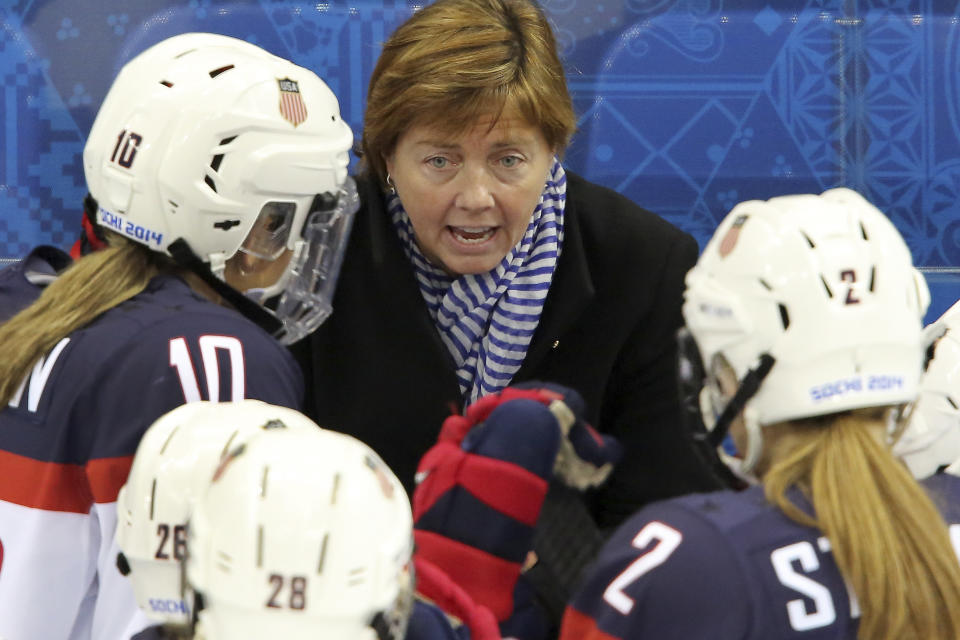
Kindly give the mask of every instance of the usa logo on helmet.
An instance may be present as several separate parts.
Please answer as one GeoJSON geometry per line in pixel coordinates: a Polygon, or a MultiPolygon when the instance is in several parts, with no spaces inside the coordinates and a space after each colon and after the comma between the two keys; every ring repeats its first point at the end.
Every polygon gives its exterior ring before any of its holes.
{"type": "Polygon", "coordinates": [[[307,117],[307,110],[302,98],[297,82],[289,78],[278,79],[278,83],[280,92],[280,112],[283,118],[291,123],[295,127],[304,122],[307,117]]]}
{"type": "Polygon", "coordinates": [[[735,247],[739,237],[741,229],[749,216],[747,215],[739,215],[734,221],[732,225],[723,238],[718,249],[721,258],[725,258],[735,247]]]}

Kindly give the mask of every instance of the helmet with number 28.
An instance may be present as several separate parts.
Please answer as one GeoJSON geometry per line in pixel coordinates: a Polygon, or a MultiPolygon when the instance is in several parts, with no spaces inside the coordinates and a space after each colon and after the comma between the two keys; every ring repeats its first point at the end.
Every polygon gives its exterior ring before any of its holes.
{"type": "Polygon", "coordinates": [[[719,360],[729,365],[740,382],[737,394],[726,401],[715,384],[707,384],[700,393],[700,404],[708,429],[718,430],[710,443],[719,445],[731,419],[742,410],[748,450],[739,452],[736,471],[750,474],[762,448],[761,425],[867,407],[908,403],[916,397],[922,368],[921,323],[930,298],[924,278],[913,266],[910,251],[891,222],[861,195],[843,187],[817,194],[793,195],[738,204],[722,222],[694,268],[687,275],[683,314],[703,366],[709,373],[719,360]]]}
{"type": "Polygon", "coordinates": [[[190,594],[183,583],[182,560],[186,558],[187,524],[194,505],[209,483],[223,455],[255,434],[273,428],[317,430],[316,424],[292,409],[270,405],[258,400],[249,399],[232,403],[191,402],[168,412],[153,423],[141,439],[128,477],[118,496],[117,542],[121,552],[117,564],[132,582],[139,607],[152,619],[174,625],[188,625],[192,618],[190,594]]]}
{"type": "Polygon", "coordinates": [[[402,640],[412,608],[413,576],[411,557],[413,544],[411,504],[398,479],[371,449],[351,436],[318,428],[311,431],[264,431],[229,453],[194,510],[188,533],[187,579],[198,596],[198,633],[208,640],[275,637],[290,640],[321,638],[332,640],[402,640]]]}
{"type": "Polygon", "coordinates": [[[191,33],[169,38],[139,54],[122,68],[100,108],[83,153],[87,185],[98,205],[97,224],[174,258],[184,265],[200,266],[258,302],[267,302],[282,326],[276,333],[287,344],[314,330],[331,311],[330,302],[346,240],[358,202],[355,185],[346,172],[354,135],[340,116],[337,99],[323,81],[312,72],[243,41],[215,34],[191,33]]]}

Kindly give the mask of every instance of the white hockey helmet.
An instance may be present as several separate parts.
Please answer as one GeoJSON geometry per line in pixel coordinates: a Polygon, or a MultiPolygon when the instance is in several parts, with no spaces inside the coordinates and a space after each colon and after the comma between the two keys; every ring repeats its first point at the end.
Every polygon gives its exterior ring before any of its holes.
{"type": "Polygon", "coordinates": [[[192,621],[191,596],[184,587],[182,561],[185,557],[187,538],[187,521],[196,501],[206,488],[223,455],[231,448],[245,442],[249,437],[266,429],[281,428],[317,430],[316,425],[297,411],[250,399],[231,403],[192,402],[172,410],[154,422],[141,439],[127,480],[119,493],[117,503],[117,540],[120,551],[118,565],[131,581],[138,604],[150,618],[164,623],[185,625],[192,621]]]}
{"type": "Polygon", "coordinates": [[[412,515],[408,498],[397,478],[369,447],[348,435],[320,429],[310,432],[265,431],[230,453],[194,511],[189,530],[188,580],[201,599],[198,630],[208,640],[230,640],[242,637],[275,637],[290,640],[320,637],[331,640],[403,639],[412,606],[412,515]]]}
{"type": "Polygon", "coordinates": [[[859,408],[902,404],[916,398],[923,361],[922,319],[930,299],[926,282],[912,264],[910,252],[892,223],[858,193],[842,187],[816,195],[792,195],[738,204],[722,222],[687,278],[683,316],[708,373],[719,354],[729,363],[740,382],[740,390],[727,407],[712,384],[704,388],[700,398],[712,445],[719,445],[732,418],[743,410],[748,442],[739,471],[750,473],[762,449],[759,426],[859,408]]]}
{"type": "Polygon", "coordinates": [[[912,412],[908,426],[894,445],[894,452],[902,458],[916,478],[925,478],[960,460],[960,301],[949,309],[937,320],[925,329],[925,335],[929,344],[928,354],[930,358],[922,380],[919,398],[912,412]]]}
{"type": "Polygon", "coordinates": [[[122,68],[101,105],[84,149],[84,169],[89,190],[98,204],[98,224],[178,260],[181,264],[200,263],[211,281],[228,280],[260,303],[280,295],[273,312],[282,325],[276,336],[288,344],[314,330],[331,311],[330,303],[353,216],[359,202],[355,185],[346,172],[354,134],[341,118],[337,98],[316,74],[239,39],[208,33],[191,33],[171,37],[139,54],[122,68]]]}

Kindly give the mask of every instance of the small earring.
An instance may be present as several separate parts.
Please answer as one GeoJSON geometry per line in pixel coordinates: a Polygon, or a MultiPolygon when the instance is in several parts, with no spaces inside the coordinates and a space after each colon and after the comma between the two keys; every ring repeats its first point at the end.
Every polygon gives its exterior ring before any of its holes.
{"type": "Polygon", "coordinates": [[[387,171],[386,178],[386,183],[391,194],[396,194],[396,188],[392,178],[387,171]]]}

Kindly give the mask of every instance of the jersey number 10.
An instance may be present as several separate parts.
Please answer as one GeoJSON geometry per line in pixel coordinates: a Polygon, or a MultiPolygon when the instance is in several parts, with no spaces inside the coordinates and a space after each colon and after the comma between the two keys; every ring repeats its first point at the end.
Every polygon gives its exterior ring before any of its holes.
{"type": "Polygon", "coordinates": [[[170,365],[176,369],[186,402],[191,402],[205,399],[212,402],[229,401],[238,401],[244,399],[245,389],[245,369],[242,343],[237,337],[217,335],[203,335],[197,340],[201,356],[201,363],[206,384],[206,399],[201,394],[197,373],[185,338],[179,337],[169,340],[170,365]],[[221,398],[220,386],[221,376],[218,351],[225,353],[229,361],[230,379],[229,397],[221,398]]]}

